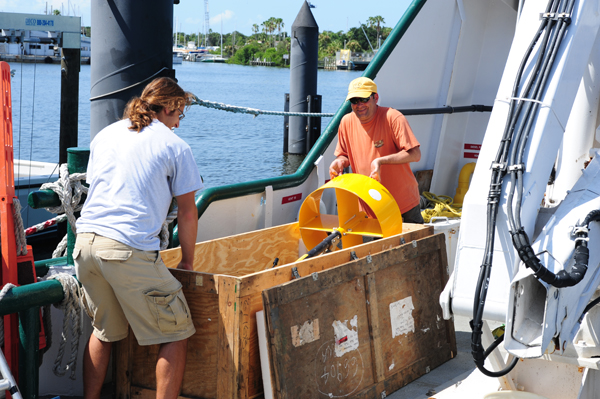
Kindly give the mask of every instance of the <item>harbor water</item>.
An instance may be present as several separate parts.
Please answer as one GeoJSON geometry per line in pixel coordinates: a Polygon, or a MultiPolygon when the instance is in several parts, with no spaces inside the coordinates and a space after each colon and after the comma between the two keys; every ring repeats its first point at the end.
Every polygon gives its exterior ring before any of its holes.
{"type": "MultiPolygon", "coordinates": [[[[233,113],[193,105],[186,113],[186,117],[175,132],[191,146],[199,169],[207,188],[273,177],[293,172],[302,159],[296,156],[283,156],[283,116],[254,115],[233,113]]],[[[60,64],[30,64],[10,63],[13,74],[12,83],[14,158],[48,162],[58,162],[59,155],[60,91],[60,64]]],[[[193,93],[201,99],[238,106],[273,111],[284,111],[284,94],[289,92],[290,82],[290,70],[285,68],[185,62],[174,66],[179,83],[184,89],[193,93]]],[[[344,100],[349,82],[363,72],[318,70],[318,94],[322,95],[322,113],[335,113],[344,100]]],[[[80,74],[78,147],[90,147],[90,65],[82,65],[80,74]]],[[[322,118],[322,131],[326,128],[331,118],[322,118]]]]}

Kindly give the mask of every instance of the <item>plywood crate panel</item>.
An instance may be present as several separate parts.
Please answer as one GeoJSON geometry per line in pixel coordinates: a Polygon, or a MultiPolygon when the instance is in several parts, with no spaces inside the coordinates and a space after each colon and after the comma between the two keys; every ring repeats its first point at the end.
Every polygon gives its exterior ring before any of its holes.
{"type": "MultiPolygon", "coordinates": [[[[263,392],[256,323],[256,312],[263,309],[262,290],[293,280],[291,268],[296,268],[301,277],[349,262],[355,257],[363,258],[433,234],[431,227],[421,225],[403,224],[403,234],[379,240],[294,263],[299,257],[300,230],[297,223],[285,225],[196,244],[194,264],[194,271],[170,270],[181,283],[197,332],[189,339],[186,368],[180,398],[224,399],[261,397],[263,392]],[[278,267],[273,267],[274,258],[279,258],[278,267]]],[[[132,398],[143,399],[154,396],[156,384],[154,370],[159,346],[140,347],[131,333],[128,338],[115,345],[115,365],[116,397],[120,399],[132,398]]],[[[167,267],[175,268],[181,258],[180,248],[160,252],[167,267]]]]}
{"type": "Polygon", "coordinates": [[[442,319],[442,310],[438,303],[438,298],[447,280],[445,241],[443,233],[409,243],[325,270],[316,274],[264,290],[263,297],[267,322],[273,393],[275,398],[300,399],[335,397],[378,398],[388,395],[456,355],[456,344],[453,324],[442,319]]]}

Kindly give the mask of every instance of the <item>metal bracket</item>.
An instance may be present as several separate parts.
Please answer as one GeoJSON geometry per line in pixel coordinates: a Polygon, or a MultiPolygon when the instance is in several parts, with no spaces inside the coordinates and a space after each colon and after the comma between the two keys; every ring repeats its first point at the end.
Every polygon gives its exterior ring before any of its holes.
{"type": "Polygon", "coordinates": [[[292,267],[292,275],[293,279],[297,279],[301,278],[301,277],[298,272],[297,267],[292,267]]]}
{"type": "Polygon", "coordinates": [[[518,170],[524,171],[525,169],[525,168],[524,164],[515,164],[510,166],[509,166],[508,170],[512,172],[513,171],[520,171],[518,170]]]}
{"type": "Polygon", "coordinates": [[[505,162],[504,163],[492,162],[490,169],[495,170],[501,171],[505,171],[507,166],[505,162]]]}
{"type": "Polygon", "coordinates": [[[551,20],[558,21],[562,19],[564,20],[566,24],[570,24],[571,20],[571,14],[567,13],[557,13],[550,12],[546,13],[540,13],[540,20],[547,19],[551,20]]]}
{"type": "Polygon", "coordinates": [[[355,252],[356,251],[351,251],[350,254],[351,259],[353,260],[357,260],[359,259],[355,252]]]}

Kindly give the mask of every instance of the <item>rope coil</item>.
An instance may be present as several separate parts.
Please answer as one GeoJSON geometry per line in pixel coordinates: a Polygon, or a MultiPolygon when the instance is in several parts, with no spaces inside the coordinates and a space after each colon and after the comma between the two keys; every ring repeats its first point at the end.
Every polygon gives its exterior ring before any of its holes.
{"type": "Polygon", "coordinates": [[[425,223],[429,223],[433,217],[461,217],[462,213],[462,206],[453,203],[453,199],[451,197],[443,195],[438,196],[438,195],[428,192],[423,192],[423,197],[425,197],[431,206],[432,205],[435,207],[422,210],[421,213],[425,223]]]}
{"type": "MultiPolygon", "coordinates": [[[[45,208],[50,212],[58,214],[63,212],[66,216],[74,235],[76,233],[76,219],[74,213],[80,211],[84,205],[80,203],[82,195],[88,193],[88,188],[83,185],[81,181],[86,179],[86,173],[75,173],[70,175],[68,169],[67,164],[61,164],[59,171],[59,180],[52,183],[46,183],[41,186],[41,190],[48,189],[54,191],[58,196],[61,202],[61,206],[45,208]]],[[[56,258],[64,255],[67,248],[67,235],[65,235],[53,253],[51,258],[56,258]]]]}
{"type": "Polygon", "coordinates": [[[63,321],[63,331],[61,335],[61,340],[59,344],[58,353],[53,368],[54,375],[63,376],[69,371],[69,378],[75,381],[79,342],[79,339],[82,334],[82,328],[81,324],[83,308],[81,304],[81,300],[83,293],[76,278],[68,273],[59,273],[48,277],[48,280],[56,280],[60,282],[63,288],[64,299],[60,302],[53,305],[57,308],[63,310],[64,314],[63,321]],[[70,357],[64,368],[62,365],[65,349],[67,337],[67,331],[70,327],[71,337],[70,357]]]}

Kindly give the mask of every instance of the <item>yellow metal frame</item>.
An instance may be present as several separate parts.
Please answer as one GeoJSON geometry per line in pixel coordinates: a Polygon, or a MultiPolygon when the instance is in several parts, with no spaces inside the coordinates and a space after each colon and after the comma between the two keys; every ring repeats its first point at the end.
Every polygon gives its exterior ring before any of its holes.
{"type": "Polygon", "coordinates": [[[299,216],[299,225],[302,238],[307,249],[311,249],[323,241],[333,230],[339,230],[342,234],[342,248],[347,248],[364,243],[361,236],[387,237],[402,233],[402,219],[400,210],[395,200],[388,190],[376,180],[360,174],[343,174],[330,181],[310,194],[301,205],[299,216]],[[328,188],[335,189],[337,201],[338,215],[320,214],[320,203],[323,192],[328,188]],[[371,209],[377,218],[368,218],[366,213],[360,210],[359,199],[371,209]]]}

